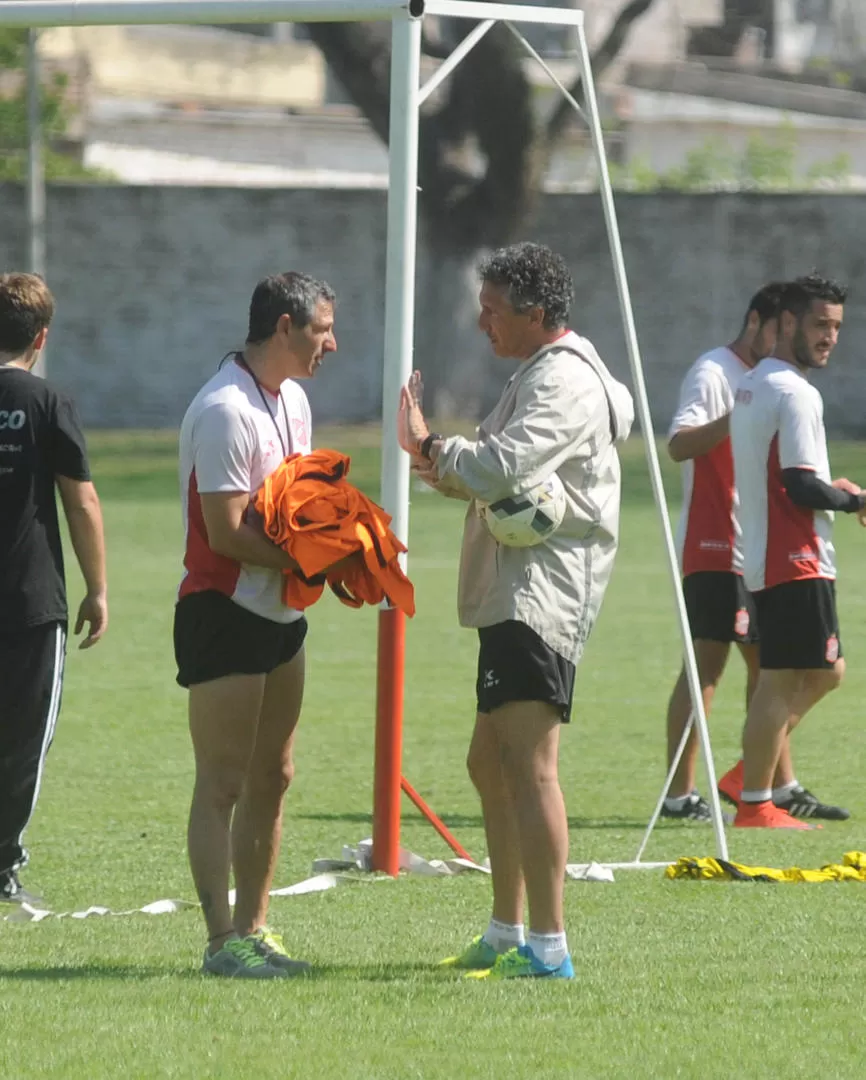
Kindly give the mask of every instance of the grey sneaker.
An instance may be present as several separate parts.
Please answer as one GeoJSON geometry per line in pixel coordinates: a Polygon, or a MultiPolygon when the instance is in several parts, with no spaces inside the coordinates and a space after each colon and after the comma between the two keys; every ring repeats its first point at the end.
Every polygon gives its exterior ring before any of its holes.
{"type": "Polygon", "coordinates": [[[39,907],[42,903],[42,897],[24,888],[21,884],[16,871],[10,870],[0,874],[0,903],[26,904],[32,907],[39,907]]]}
{"type": "Polygon", "coordinates": [[[203,973],[233,978],[258,979],[286,978],[286,973],[268,961],[258,950],[250,938],[229,938],[216,953],[211,954],[209,949],[205,949],[202,967],[203,973]]]}
{"type": "Polygon", "coordinates": [[[248,936],[245,940],[251,942],[258,955],[273,967],[277,967],[287,975],[291,976],[304,975],[310,972],[311,966],[308,962],[291,958],[285,949],[281,935],[273,932],[266,927],[262,927],[248,936]]]}
{"type": "Polygon", "coordinates": [[[681,807],[675,810],[663,804],[660,816],[664,818],[686,821],[699,822],[710,822],[712,817],[709,805],[697,792],[692,792],[681,807]]]}

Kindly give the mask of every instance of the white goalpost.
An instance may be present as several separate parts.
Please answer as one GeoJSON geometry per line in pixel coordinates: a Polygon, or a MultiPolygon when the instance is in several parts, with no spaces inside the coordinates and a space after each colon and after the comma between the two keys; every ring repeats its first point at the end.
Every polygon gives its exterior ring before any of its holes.
{"type": "MultiPolygon", "coordinates": [[[[383,375],[381,499],[401,540],[409,540],[409,460],[397,443],[396,420],[399,392],[413,368],[418,185],[419,108],[495,24],[502,22],[589,126],[634,391],[655,503],[659,514],[693,708],[689,723],[634,860],[603,865],[611,868],[634,869],[662,867],[670,862],[643,862],[643,856],[692,726],[696,726],[706,768],[717,857],[729,858],[708,729],[656,446],[606,155],[582,12],[569,8],[553,8],[464,0],[0,0],[0,26],[27,28],[96,25],[390,21],[392,30],[384,368],[383,375]],[[572,26],[576,33],[585,107],[581,107],[520,31],[521,24],[572,26]],[[421,27],[427,16],[469,20],[478,23],[423,87],[420,83],[421,27]]],[[[395,876],[398,870],[401,785],[404,615],[388,607],[380,609],[374,809],[374,866],[395,876]]]]}

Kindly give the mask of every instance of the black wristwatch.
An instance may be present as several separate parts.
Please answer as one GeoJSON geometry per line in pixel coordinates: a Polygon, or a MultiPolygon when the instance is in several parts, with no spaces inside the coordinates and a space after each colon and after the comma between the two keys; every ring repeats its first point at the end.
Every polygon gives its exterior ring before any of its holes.
{"type": "Polygon", "coordinates": [[[431,433],[420,443],[420,455],[430,460],[430,452],[434,441],[438,441],[443,439],[443,436],[437,433],[431,433]]]}

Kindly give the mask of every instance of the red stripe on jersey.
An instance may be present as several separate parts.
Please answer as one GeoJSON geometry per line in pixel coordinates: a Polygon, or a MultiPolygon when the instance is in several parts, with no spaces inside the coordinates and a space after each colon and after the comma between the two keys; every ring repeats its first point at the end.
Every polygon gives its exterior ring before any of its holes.
{"type": "Polygon", "coordinates": [[[733,511],[735,492],[733,455],[730,438],[726,438],[711,451],[693,459],[693,480],[683,552],[683,575],[706,571],[732,572],[735,533],[733,511]]]}
{"type": "Polygon", "coordinates": [[[208,590],[214,590],[230,597],[234,594],[240,573],[240,563],[216,553],[210,548],[194,468],[190,475],[188,490],[186,547],[184,563],[187,572],[180,586],[179,597],[208,590]]]}
{"type": "Polygon", "coordinates": [[[767,542],[765,568],[765,588],[792,581],[821,577],[818,543],[814,525],[814,515],[811,509],[798,506],[789,498],[784,486],[779,455],[777,432],[770,445],[767,466],[767,542]]]}

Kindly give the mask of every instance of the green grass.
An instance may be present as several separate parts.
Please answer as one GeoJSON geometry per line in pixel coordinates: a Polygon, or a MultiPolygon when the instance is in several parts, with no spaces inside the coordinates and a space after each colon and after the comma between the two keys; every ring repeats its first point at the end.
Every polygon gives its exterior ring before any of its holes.
{"type": "MultiPolygon", "coordinates": [[[[486,878],[369,880],[319,895],[274,900],[271,920],[295,953],[316,963],[317,977],[301,982],[259,986],[208,981],[196,974],[204,939],[199,914],[53,921],[37,925],[0,924],[0,1069],[26,1078],[279,1077],[425,1078],[482,1077],[852,1077],[862,1075],[863,893],[859,885],[784,886],[667,882],[660,872],[619,873],[615,885],[567,884],[568,929],[578,975],[575,984],[488,985],[443,976],[432,964],[483,928],[490,908],[486,878]]],[[[28,841],[34,855],[24,882],[42,888],[56,911],[101,904],[122,911],[161,897],[193,898],[183,835],[192,775],[183,693],[174,683],[170,620],[182,553],[173,434],[93,434],[94,471],[104,501],[110,556],[112,623],[103,645],[88,653],[70,652],[63,712],[28,841]]],[[[604,610],[579,673],[573,722],[563,741],[562,777],[570,816],[572,861],[632,858],[662,782],[664,706],[679,663],[678,634],[641,447],[626,447],[623,545],[604,610]]],[[[310,613],[309,679],[277,885],[307,877],[313,857],[334,855],[370,833],[376,612],[351,612],[329,597],[310,613]]],[[[477,858],[485,853],[478,805],[465,773],[464,757],[473,716],[474,636],[456,626],[454,592],[462,507],[418,492],[413,497],[411,564],[420,612],[409,628],[404,772],[477,858]]],[[[850,668],[845,686],[796,733],[797,774],[821,794],[851,807],[852,820],[808,834],[731,833],[732,858],[762,864],[816,866],[866,846],[862,708],[865,686],[862,553],[866,535],[844,517],[837,523],[843,637],[850,668]]],[[[726,767],[737,755],[743,687],[741,666],[734,662],[711,721],[717,763],[726,767]]],[[[343,429],[319,440],[352,452],[354,480],[375,494],[379,469],[375,433],[343,429]]],[[[648,859],[713,854],[711,829],[662,824],[651,842],[648,859]]],[[[442,842],[406,803],[403,843],[428,857],[448,855],[442,842]]],[[[836,473],[866,479],[866,448],[839,444],[833,454],[836,473]]],[[[70,569],[70,601],[80,598],[80,581],[70,569]]]]}

